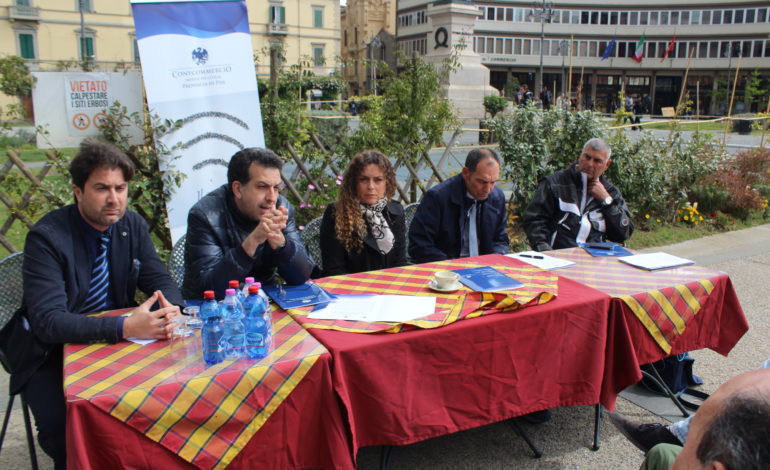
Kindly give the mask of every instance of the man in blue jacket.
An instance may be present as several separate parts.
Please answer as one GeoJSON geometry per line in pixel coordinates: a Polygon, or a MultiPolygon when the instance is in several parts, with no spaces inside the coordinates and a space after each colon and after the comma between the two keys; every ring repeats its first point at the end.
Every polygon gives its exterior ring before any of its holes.
{"type": "Polygon", "coordinates": [[[86,139],[69,167],[76,202],[47,214],[30,230],[26,238],[23,269],[23,305],[0,334],[0,348],[11,366],[11,394],[21,391],[35,417],[41,448],[53,458],[56,470],[66,467],[65,424],[66,410],[62,382],[62,343],[118,342],[125,338],[165,339],[170,331],[170,319],[180,314],[178,306],[183,303],[181,293],[158,257],[142,216],[126,210],[128,183],[135,171],[128,157],[113,145],[86,139]],[[83,314],[134,306],[134,295],[137,287],[150,297],[128,316],[91,317],[83,314]]]}
{"type": "Polygon", "coordinates": [[[203,290],[215,290],[217,297],[223,297],[229,280],[239,280],[250,276],[263,283],[271,283],[277,272],[289,284],[302,284],[309,278],[315,265],[309,257],[296,229],[293,206],[279,192],[282,186],[281,173],[283,161],[269,149],[248,148],[234,154],[228,166],[228,183],[209,193],[194,205],[189,212],[185,256],[184,296],[188,299],[202,298],[203,290]]]}
{"type": "Polygon", "coordinates": [[[432,188],[426,193],[417,210],[409,229],[409,254],[413,262],[420,263],[495,253],[504,254],[509,251],[509,241],[506,229],[505,197],[502,191],[494,186],[499,179],[500,163],[498,155],[492,149],[480,148],[469,152],[461,173],[432,188]]]}

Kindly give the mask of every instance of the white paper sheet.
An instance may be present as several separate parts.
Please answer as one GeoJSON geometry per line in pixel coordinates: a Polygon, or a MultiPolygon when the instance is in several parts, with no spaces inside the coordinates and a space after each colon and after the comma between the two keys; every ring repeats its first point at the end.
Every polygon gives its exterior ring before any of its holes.
{"type": "Polygon", "coordinates": [[[658,270],[680,266],[694,264],[694,261],[672,255],[662,252],[656,252],[623,257],[618,258],[617,260],[642,269],[651,270],[658,270]]]}
{"type": "Polygon", "coordinates": [[[346,320],[372,322],[403,322],[423,317],[434,313],[436,298],[432,297],[400,295],[343,295],[337,294],[337,298],[321,307],[316,307],[307,317],[311,319],[346,320]]]}
{"type": "Polygon", "coordinates": [[[130,338],[126,338],[127,340],[143,346],[154,342],[158,340],[155,339],[146,339],[130,338]]]}
{"type": "Polygon", "coordinates": [[[522,261],[535,266],[541,269],[548,270],[554,270],[575,265],[576,263],[571,261],[558,258],[543,253],[532,251],[518,252],[520,253],[507,254],[506,256],[522,261]]]}

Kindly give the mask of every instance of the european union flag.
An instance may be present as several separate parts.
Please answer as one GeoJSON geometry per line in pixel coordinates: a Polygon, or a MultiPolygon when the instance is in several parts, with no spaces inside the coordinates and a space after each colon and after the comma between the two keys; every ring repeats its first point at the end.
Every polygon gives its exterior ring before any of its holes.
{"type": "Polygon", "coordinates": [[[603,55],[601,59],[602,60],[608,59],[612,53],[615,47],[617,42],[615,37],[613,37],[611,41],[608,43],[606,47],[603,55]]]}

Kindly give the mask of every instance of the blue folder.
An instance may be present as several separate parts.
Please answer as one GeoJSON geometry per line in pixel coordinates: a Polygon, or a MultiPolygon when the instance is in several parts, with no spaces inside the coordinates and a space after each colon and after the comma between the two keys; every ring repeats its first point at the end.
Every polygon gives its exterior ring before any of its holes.
{"type": "Polygon", "coordinates": [[[578,243],[579,246],[594,257],[617,257],[634,255],[632,253],[621,245],[611,242],[602,242],[600,243],[578,243]],[[604,248],[599,248],[588,246],[589,245],[600,245],[604,248]]]}
{"type": "Polygon", "coordinates": [[[307,282],[301,285],[266,285],[262,287],[265,293],[283,309],[293,308],[313,305],[330,302],[334,297],[319,286],[311,282],[307,282]]]}
{"type": "Polygon", "coordinates": [[[460,275],[460,282],[476,292],[500,291],[504,291],[516,289],[522,287],[524,284],[512,278],[489,266],[483,267],[452,270],[460,275]]]}

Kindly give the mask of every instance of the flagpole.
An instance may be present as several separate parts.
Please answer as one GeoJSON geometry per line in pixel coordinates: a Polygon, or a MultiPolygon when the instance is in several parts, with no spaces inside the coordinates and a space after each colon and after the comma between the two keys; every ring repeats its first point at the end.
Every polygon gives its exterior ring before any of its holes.
{"type": "Polygon", "coordinates": [[[700,81],[698,80],[696,83],[696,132],[699,132],[700,110],[700,101],[699,94],[700,96],[699,89],[700,81]]]}
{"type": "Polygon", "coordinates": [[[572,108],[572,42],[575,38],[575,34],[570,34],[569,39],[569,78],[567,82],[567,102],[570,104],[569,107],[572,108]]]}
{"type": "Polygon", "coordinates": [[[679,114],[679,109],[682,103],[682,100],[685,93],[687,81],[688,76],[691,65],[692,58],[694,53],[694,46],[690,51],[689,57],[688,58],[688,62],[684,77],[682,86],[677,106],[675,109],[674,119],[678,119],[677,118],[679,114]]]}
{"type": "Polygon", "coordinates": [[[732,124],[732,119],[731,121],[733,103],[738,81],[740,68],[742,59],[742,52],[739,56],[737,65],[736,66],[735,78],[733,83],[733,87],[731,95],[730,102],[728,109],[728,125],[725,127],[723,141],[723,145],[726,145],[727,134],[727,130],[732,124]]]}

